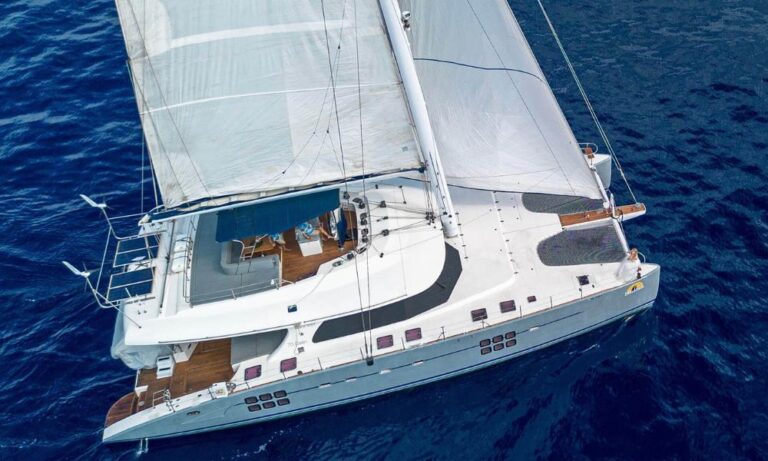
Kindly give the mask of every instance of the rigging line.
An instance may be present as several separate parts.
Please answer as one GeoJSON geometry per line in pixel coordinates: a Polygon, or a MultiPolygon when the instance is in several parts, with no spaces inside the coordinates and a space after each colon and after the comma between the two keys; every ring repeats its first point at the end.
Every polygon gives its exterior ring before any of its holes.
{"type": "MultiPolygon", "coordinates": [[[[361,159],[361,166],[363,178],[362,185],[363,198],[367,206],[369,206],[369,201],[367,197],[365,162],[365,152],[363,128],[362,99],[360,69],[359,40],[357,14],[357,0],[353,1],[354,6],[355,48],[357,80],[359,122],[361,159]]],[[[369,260],[370,252],[366,250],[365,254],[366,262],[366,276],[368,309],[369,342],[373,348],[372,329],[371,294],[370,277],[370,264],[369,260]]],[[[372,228],[372,221],[369,215],[368,226],[370,231],[372,228]]],[[[371,240],[371,236],[369,236],[369,243],[371,240]]]]}
{"type": "MultiPolygon", "coordinates": [[[[177,124],[170,112],[168,112],[168,116],[176,131],[183,148],[186,153],[193,170],[197,176],[199,181],[209,198],[213,198],[210,192],[202,179],[201,175],[192,159],[191,155],[185,141],[177,124]]],[[[141,40],[142,46],[150,72],[157,86],[158,93],[161,97],[163,106],[168,106],[167,102],[151,60],[141,28],[138,28],[138,34],[141,40]]],[[[138,26],[138,20],[133,6],[129,1],[129,7],[135,22],[138,26]]],[[[146,7],[144,7],[144,16],[146,17],[146,7]]],[[[144,28],[146,28],[146,18],[145,19],[144,28]]],[[[142,70],[145,71],[144,65],[142,70]]],[[[178,186],[181,187],[181,182],[178,186]]],[[[169,158],[169,164],[171,163],[169,158]]]]}
{"type": "Polygon", "coordinates": [[[142,132],[141,140],[142,138],[141,157],[141,166],[140,189],[140,209],[141,213],[144,213],[144,196],[145,196],[144,192],[145,186],[144,188],[145,176],[145,140],[142,132]]]}
{"type": "MultiPolygon", "coordinates": [[[[575,190],[553,150],[540,125],[533,114],[527,102],[520,91],[510,72],[505,72],[524,106],[551,155],[560,170],[563,174],[563,177],[573,193],[576,194],[575,190]]],[[[465,0],[473,14],[484,35],[499,61],[502,65],[506,67],[505,63],[486,30],[476,11],[472,5],[470,0],[465,0]]],[[[507,10],[514,20],[514,15],[507,4],[507,10]]]]}
{"type": "MultiPolygon", "coordinates": [[[[151,125],[156,135],[159,146],[166,154],[164,157],[168,164],[168,168],[178,184],[180,184],[179,178],[171,162],[170,158],[167,154],[164,141],[157,133],[159,133],[155,121],[152,117],[148,117],[151,125]]],[[[144,93],[139,85],[134,80],[134,75],[132,70],[128,70],[138,98],[145,104],[147,103],[144,93]]],[[[145,122],[144,116],[140,115],[140,119],[142,126],[142,130],[146,135],[145,122]]],[[[157,204],[157,195],[156,197],[156,206],[157,204]]]]}
{"type": "Polygon", "coordinates": [[[574,68],[559,37],[541,0],[536,0],[550,29],[562,55],[577,86],[602,139],[606,146],[621,176],[625,183],[634,203],[638,202],[615,152],[602,125],[574,68]]]}
{"type": "MultiPolygon", "coordinates": [[[[349,190],[344,156],[343,143],[341,137],[340,119],[338,111],[338,106],[334,73],[334,69],[331,56],[330,45],[325,8],[325,0],[321,0],[321,8],[322,12],[329,70],[331,77],[331,83],[333,99],[333,105],[336,117],[337,131],[339,139],[341,158],[341,162],[345,192],[345,196],[349,197],[349,190]]],[[[362,290],[360,284],[360,279],[358,258],[354,257],[357,284],[358,298],[362,315],[363,312],[362,290]]],[[[366,360],[369,360],[372,352],[369,348],[368,340],[365,334],[365,322],[364,317],[360,317],[364,331],[363,335],[365,350],[366,360]]],[[[345,1],[342,10],[342,24],[346,11],[346,0],[345,1]]],[[[339,39],[338,52],[340,52],[342,37],[342,32],[340,32],[339,39]]],[[[349,200],[347,197],[347,204],[349,200]]]]}
{"type": "MultiPolygon", "coordinates": [[[[340,57],[341,49],[339,45],[333,59],[335,64],[326,87],[322,104],[315,123],[312,133],[300,151],[283,171],[271,179],[265,182],[262,186],[269,186],[279,179],[285,172],[294,165],[298,158],[304,151],[316,134],[321,121],[329,93],[334,86],[334,75],[338,75],[340,64],[340,57]]],[[[329,114],[324,136],[321,144],[316,153],[311,165],[301,179],[300,184],[304,182],[312,172],[322,152],[326,139],[328,139],[336,161],[337,165],[341,167],[335,147],[329,134],[332,121],[332,114],[329,114]]],[[[344,30],[344,23],[346,7],[346,0],[345,0],[340,29],[340,37],[344,30]]]]}

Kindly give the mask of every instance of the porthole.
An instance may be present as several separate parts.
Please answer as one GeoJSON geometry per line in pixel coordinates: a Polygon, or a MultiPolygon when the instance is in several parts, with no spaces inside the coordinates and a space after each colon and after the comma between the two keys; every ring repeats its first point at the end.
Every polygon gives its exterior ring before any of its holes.
{"type": "Polygon", "coordinates": [[[515,339],[513,339],[506,342],[506,347],[511,347],[516,345],[517,343],[515,339]]]}
{"type": "Polygon", "coordinates": [[[516,332],[513,331],[505,333],[505,338],[508,339],[514,339],[516,336],[516,332]]]}
{"type": "Polygon", "coordinates": [[[492,342],[495,343],[493,344],[501,342],[504,339],[502,335],[497,335],[492,338],[492,342]]]}
{"type": "Polygon", "coordinates": [[[480,346],[483,347],[489,346],[491,344],[491,340],[489,339],[484,339],[480,341],[480,346]]]}
{"type": "Polygon", "coordinates": [[[486,347],[481,349],[481,355],[485,355],[492,352],[492,351],[490,347],[486,347]]]}
{"type": "Polygon", "coordinates": [[[271,401],[267,401],[269,402],[265,402],[262,404],[264,409],[268,409],[273,408],[276,406],[275,402],[271,401]]]}
{"type": "Polygon", "coordinates": [[[264,401],[270,400],[273,398],[271,393],[267,393],[259,395],[259,400],[264,401]]]}
{"type": "Polygon", "coordinates": [[[258,404],[254,404],[256,405],[252,405],[248,406],[248,408],[249,412],[253,412],[258,411],[262,409],[262,406],[258,404]]]}
{"type": "Polygon", "coordinates": [[[504,348],[504,344],[499,343],[494,345],[493,348],[494,351],[498,351],[504,348]]]}
{"type": "Polygon", "coordinates": [[[290,400],[288,399],[279,399],[277,402],[278,405],[281,406],[287,405],[290,404],[290,400]]]}
{"type": "Polygon", "coordinates": [[[251,404],[259,403],[258,402],[258,398],[256,397],[249,397],[245,399],[245,403],[250,405],[251,404]]]}
{"type": "Polygon", "coordinates": [[[287,394],[285,390],[274,391],[274,397],[277,398],[281,398],[286,397],[287,394]]]}
{"type": "Polygon", "coordinates": [[[195,416],[200,414],[200,411],[195,410],[193,411],[187,412],[187,416],[195,416]]]}

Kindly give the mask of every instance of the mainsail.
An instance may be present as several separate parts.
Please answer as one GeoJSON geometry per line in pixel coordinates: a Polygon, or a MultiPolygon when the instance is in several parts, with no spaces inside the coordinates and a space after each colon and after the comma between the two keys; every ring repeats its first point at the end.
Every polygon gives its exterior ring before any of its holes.
{"type": "Polygon", "coordinates": [[[167,209],[190,203],[253,198],[355,178],[419,168],[421,164],[398,74],[376,0],[291,0],[269,1],[235,0],[117,0],[138,104],[156,178],[167,209]]]}
{"type": "Polygon", "coordinates": [[[601,198],[598,185],[581,153],[576,140],[506,0],[400,0],[401,10],[411,12],[409,37],[416,66],[443,165],[449,184],[467,187],[519,192],[532,192],[601,198]]]}

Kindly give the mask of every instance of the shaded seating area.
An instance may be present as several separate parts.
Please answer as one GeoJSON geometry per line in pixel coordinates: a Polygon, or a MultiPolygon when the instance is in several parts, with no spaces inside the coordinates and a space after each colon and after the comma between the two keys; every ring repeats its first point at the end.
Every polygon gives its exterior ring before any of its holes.
{"type": "Polygon", "coordinates": [[[271,201],[200,216],[194,241],[190,295],[190,301],[193,306],[242,296],[276,288],[286,283],[293,283],[316,275],[320,266],[353,250],[356,245],[357,216],[353,206],[345,207],[340,204],[338,189],[303,196],[271,201]]]}

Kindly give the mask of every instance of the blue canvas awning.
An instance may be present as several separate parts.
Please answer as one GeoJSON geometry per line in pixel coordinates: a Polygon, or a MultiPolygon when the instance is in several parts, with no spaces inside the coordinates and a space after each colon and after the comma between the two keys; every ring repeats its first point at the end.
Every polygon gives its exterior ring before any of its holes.
{"type": "Polygon", "coordinates": [[[284,231],[304,222],[340,207],[339,190],[333,189],[312,194],[296,196],[279,200],[275,200],[223,211],[217,213],[218,221],[215,241],[222,242],[284,231]]]}

